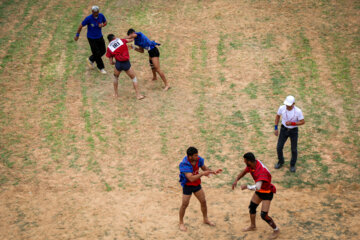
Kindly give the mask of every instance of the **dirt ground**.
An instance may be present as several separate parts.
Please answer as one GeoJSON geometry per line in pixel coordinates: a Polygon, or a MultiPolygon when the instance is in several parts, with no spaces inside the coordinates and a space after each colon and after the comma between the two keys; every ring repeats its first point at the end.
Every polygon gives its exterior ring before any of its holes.
{"type": "MultiPolygon", "coordinates": [[[[122,72],[119,83],[119,99],[112,99],[112,67],[103,56],[108,75],[87,68],[85,60],[90,52],[84,28],[77,43],[72,40],[78,26],[95,2],[82,0],[74,2],[46,0],[1,2],[0,137],[0,239],[267,239],[272,229],[257,215],[258,231],[246,233],[241,230],[249,224],[248,207],[253,192],[230,189],[234,178],[244,167],[241,155],[250,150],[269,167],[278,190],[269,213],[281,229],[280,239],[358,239],[360,227],[359,174],[360,155],[359,92],[360,1],[260,1],[256,0],[236,1],[225,0],[209,1],[128,1],[110,0],[97,2],[109,23],[103,30],[105,36],[111,32],[123,37],[130,27],[143,32],[160,43],[161,65],[173,89],[163,93],[161,78],[152,83],[147,54],[130,51],[131,63],[137,74],[141,90],[147,96],[143,101],[137,101],[129,79],[122,72]],[[185,233],[178,230],[178,215],[182,193],[178,178],[178,166],[189,146],[196,146],[208,166],[225,170],[221,175],[203,179],[210,219],[216,223],[215,228],[203,225],[200,207],[196,199],[192,198],[184,220],[189,230],[185,233]],[[307,123],[300,128],[297,174],[289,174],[290,143],[284,149],[286,164],[282,170],[275,170],[277,140],[272,131],[276,111],[288,94],[294,95],[307,123]]],[[[239,183],[251,183],[252,179],[247,177],[239,183]]]]}

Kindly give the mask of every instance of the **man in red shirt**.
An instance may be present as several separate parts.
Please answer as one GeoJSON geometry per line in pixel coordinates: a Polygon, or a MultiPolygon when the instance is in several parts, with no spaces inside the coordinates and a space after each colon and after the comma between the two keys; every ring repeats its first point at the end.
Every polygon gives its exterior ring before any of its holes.
{"type": "Polygon", "coordinates": [[[233,191],[237,185],[237,182],[248,173],[250,172],[255,182],[255,185],[241,185],[242,190],[248,189],[254,191],[255,191],[251,200],[249,207],[250,216],[251,224],[249,227],[244,229],[244,231],[252,231],[256,230],[255,217],[256,219],[256,209],[262,201],[261,214],[261,218],[269,224],[273,229],[273,233],[270,238],[274,239],[277,238],[280,232],[279,228],[276,225],[273,220],[268,214],[270,207],[271,201],[273,198],[273,194],[276,193],[276,188],[271,182],[271,175],[269,171],[263,163],[255,158],[254,154],[250,152],[243,155],[245,163],[247,167],[238,175],[232,186],[233,191]]]}
{"type": "Polygon", "coordinates": [[[114,89],[114,97],[118,97],[118,78],[121,72],[121,71],[125,71],[126,74],[132,79],[134,88],[136,93],[137,99],[141,100],[145,97],[140,94],[136,76],[131,66],[129,59],[129,55],[128,48],[126,44],[127,43],[132,41],[132,39],[122,39],[116,38],[113,34],[109,34],[106,38],[110,41],[107,50],[106,57],[108,57],[111,65],[115,65],[114,74],[114,83],[113,81],[114,89]],[[116,62],[113,61],[115,57],[116,62]]]}

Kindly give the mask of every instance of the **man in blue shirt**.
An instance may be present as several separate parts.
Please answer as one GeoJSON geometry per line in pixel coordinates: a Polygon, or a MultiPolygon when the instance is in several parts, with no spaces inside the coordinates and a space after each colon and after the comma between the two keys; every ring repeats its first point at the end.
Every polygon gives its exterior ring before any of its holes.
{"type": "Polygon", "coordinates": [[[87,60],[88,64],[92,69],[95,61],[97,66],[101,73],[106,74],[106,72],[104,68],[104,64],[101,58],[106,52],[105,41],[104,41],[101,29],[107,25],[107,22],[105,16],[99,12],[99,6],[92,6],[92,14],[86,17],[80,25],[74,38],[76,42],[79,38],[80,33],[83,27],[87,26],[88,30],[87,33],[87,37],[91,48],[92,54],[87,60]]]}
{"type": "Polygon", "coordinates": [[[147,36],[140,32],[135,32],[135,30],[133,29],[129,29],[127,33],[129,39],[134,39],[134,43],[139,47],[137,48],[130,47],[139,52],[144,54],[144,49],[148,51],[149,56],[149,60],[150,66],[152,70],[153,76],[153,81],[157,80],[157,76],[156,73],[158,73],[165,84],[164,91],[166,91],[170,89],[170,87],[169,83],[166,78],[165,75],[160,68],[160,63],[159,61],[160,53],[157,47],[155,46],[160,45],[160,44],[150,40],[147,36]]]}
{"type": "Polygon", "coordinates": [[[179,211],[179,229],[182,231],[187,231],[186,227],[183,220],[185,213],[187,207],[188,207],[192,193],[193,193],[199,201],[201,205],[201,210],[203,215],[203,219],[204,223],[214,227],[214,224],[208,220],[207,211],[207,206],[204,192],[201,186],[201,177],[206,176],[210,176],[210,174],[219,174],[222,170],[220,169],[213,171],[204,164],[204,159],[198,155],[198,150],[194,147],[189,147],[187,150],[187,155],[182,161],[179,166],[180,173],[179,177],[180,177],[179,183],[180,182],[183,188],[182,204],[179,211]],[[198,171],[202,168],[202,172],[198,171]]]}

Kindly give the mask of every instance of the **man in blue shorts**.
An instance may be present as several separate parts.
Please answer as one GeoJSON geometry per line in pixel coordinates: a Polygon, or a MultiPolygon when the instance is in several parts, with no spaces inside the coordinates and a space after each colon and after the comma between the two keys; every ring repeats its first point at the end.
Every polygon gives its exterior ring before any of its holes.
{"type": "Polygon", "coordinates": [[[193,193],[199,201],[201,205],[201,210],[203,215],[203,219],[204,223],[214,227],[216,225],[208,220],[207,211],[207,206],[204,192],[201,186],[201,176],[208,176],[211,174],[219,174],[222,170],[213,171],[204,164],[204,159],[198,155],[198,150],[194,147],[189,147],[187,150],[187,155],[182,161],[179,166],[180,174],[180,182],[183,188],[182,204],[180,208],[179,215],[179,227],[181,231],[187,231],[186,227],[183,220],[185,213],[187,207],[188,207],[192,193],[193,193]],[[198,172],[200,167],[204,172],[198,172]]]}
{"type": "Polygon", "coordinates": [[[75,42],[79,39],[80,33],[83,27],[88,26],[87,37],[91,48],[92,54],[87,60],[88,65],[92,68],[94,67],[94,62],[96,62],[97,66],[101,73],[106,74],[105,67],[101,57],[105,54],[106,51],[105,42],[103,38],[102,31],[101,29],[107,25],[107,22],[105,16],[99,12],[99,6],[92,6],[92,14],[86,17],[83,21],[78,28],[76,35],[74,38],[75,42]]]}
{"type": "Polygon", "coordinates": [[[131,67],[129,54],[128,50],[127,43],[132,41],[132,39],[121,39],[117,38],[112,33],[107,36],[109,43],[106,55],[109,59],[110,65],[115,65],[114,74],[114,83],[113,81],[114,89],[114,97],[117,98],[118,96],[118,78],[122,70],[126,72],[125,73],[132,79],[133,84],[136,94],[138,100],[142,100],[145,96],[141,95],[139,89],[136,76],[134,71],[131,67]],[[114,61],[115,58],[115,63],[114,61]]]}
{"type": "Polygon", "coordinates": [[[157,47],[155,46],[160,45],[160,44],[150,40],[147,36],[140,32],[135,32],[135,30],[133,29],[129,29],[127,33],[129,39],[134,39],[134,43],[138,46],[137,48],[131,47],[136,51],[142,53],[144,53],[144,49],[148,51],[149,56],[149,60],[150,66],[152,70],[153,76],[153,81],[157,80],[157,78],[156,73],[158,73],[165,84],[164,91],[170,90],[170,86],[163,72],[160,68],[160,60],[159,62],[160,53],[157,47]]]}

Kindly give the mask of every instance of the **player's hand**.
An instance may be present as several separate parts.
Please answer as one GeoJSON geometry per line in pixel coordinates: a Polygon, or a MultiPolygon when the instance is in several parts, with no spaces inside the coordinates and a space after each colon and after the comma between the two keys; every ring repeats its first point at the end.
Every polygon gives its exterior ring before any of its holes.
{"type": "Polygon", "coordinates": [[[217,169],[219,170],[214,171],[215,176],[216,175],[222,172],[224,170],[220,169],[217,169]]]}
{"type": "Polygon", "coordinates": [[[100,28],[101,28],[105,25],[103,23],[99,23],[98,26],[100,28]]]}
{"type": "Polygon", "coordinates": [[[235,180],[232,185],[232,190],[234,190],[237,185],[237,181],[235,180]]]}
{"type": "Polygon", "coordinates": [[[80,38],[77,36],[75,36],[74,39],[76,41],[80,38]]]}
{"type": "Polygon", "coordinates": [[[112,60],[111,65],[115,65],[115,62],[113,61],[112,60]]]}
{"type": "Polygon", "coordinates": [[[275,130],[274,133],[275,136],[278,136],[279,133],[278,130],[275,130]]]}
{"type": "Polygon", "coordinates": [[[247,189],[247,185],[243,184],[245,185],[241,185],[241,190],[243,190],[247,189]]]}
{"type": "Polygon", "coordinates": [[[131,44],[130,43],[130,48],[134,50],[134,46],[131,44]]]}
{"type": "Polygon", "coordinates": [[[288,120],[285,124],[288,126],[292,125],[291,124],[290,120],[289,122],[288,120]]]}

